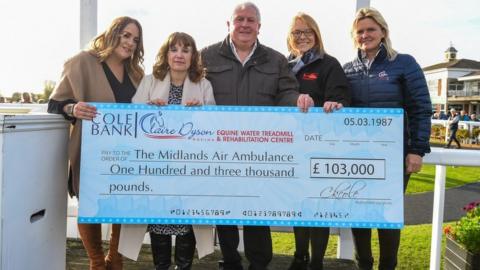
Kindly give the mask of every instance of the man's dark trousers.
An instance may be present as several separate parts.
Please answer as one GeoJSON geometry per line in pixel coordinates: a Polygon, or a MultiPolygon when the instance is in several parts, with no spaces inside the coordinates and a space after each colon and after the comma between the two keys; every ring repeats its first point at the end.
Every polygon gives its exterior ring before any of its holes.
{"type": "MultiPolygon", "coordinates": [[[[270,231],[270,228],[266,226],[243,226],[243,230],[245,253],[246,257],[250,263],[249,270],[266,270],[268,265],[272,259],[272,243],[270,231]]],[[[239,270],[243,269],[241,265],[241,257],[237,250],[239,243],[239,236],[238,227],[236,226],[218,225],[217,229],[220,246],[223,256],[224,261],[223,266],[223,270],[239,270]]]]}

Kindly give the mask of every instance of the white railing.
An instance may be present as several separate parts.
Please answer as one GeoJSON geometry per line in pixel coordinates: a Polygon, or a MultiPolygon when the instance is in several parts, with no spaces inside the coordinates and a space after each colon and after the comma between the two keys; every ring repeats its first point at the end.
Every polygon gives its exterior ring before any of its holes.
{"type": "Polygon", "coordinates": [[[47,112],[47,104],[26,103],[0,103],[0,107],[3,111],[4,113],[8,112],[9,107],[13,111],[11,112],[15,112],[15,109],[21,108],[25,108],[30,110],[27,112],[22,112],[24,113],[33,112],[31,113],[40,112],[47,112]]]}
{"type": "Polygon", "coordinates": [[[432,230],[430,262],[430,270],[440,270],[442,230],[444,213],[445,188],[446,172],[446,166],[452,165],[457,166],[476,166],[480,167],[480,151],[476,150],[458,150],[438,148],[432,148],[432,153],[428,154],[424,157],[424,164],[436,164],[435,178],[434,197],[433,207],[432,230]]]}
{"type": "MultiPolygon", "coordinates": [[[[467,129],[471,132],[473,128],[480,127],[480,122],[468,121],[459,121],[459,128],[462,129],[467,129]]],[[[441,125],[444,127],[448,127],[448,120],[440,120],[432,119],[431,121],[432,125],[441,125]]]]}
{"type": "MultiPolygon", "coordinates": [[[[430,260],[430,270],[440,270],[442,230],[444,213],[445,186],[446,172],[446,166],[476,166],[480,167],[480,150],[460,150],[454,149],[432,148],[432,152],[424,156],[424,163],[436,165],[434,196],[432,226],[431,251],[430,260]]],[[[353,259],[353,245],[351,233],[349,229],[340,229],[332,228],[331,232],[339,235],[339,245],[337,251],[337,258],[349,259],[353,259]]],[[[70,199],[68,211],[69,225],[67,232],[69,237],[77,237],[76,226],[76,222],[77,208],[76,201],[70,199]]],[[[291,231],[291,228],[279,227],[273,227],[272,231],[291,231]]],[[[105,230],[103,234],[104,239],[108,239],[108,230],[105,230]]],[[[145,243],[149,243],[148,234],[145,239],[145,243]]]]}
{"type": "MultiPolygon", "coordinates": [[[[472,134],[473,129],[476,128],[480,128],[480,122],[466,121],[460,121],[459,124],[459,128],[468,130],[470,135],[471,134],[472,134]]],[[[448,120],[440,120],[432,119],[431,124],[434,125],[441,125],[446,129],[445,136],[445,141],[447,141],[449,136],[448,124],[448,120]]],[[[475,138],[471,135],[467,140],[468,143],[475,143],[479,144],[480,140],[480,138],[479,137],[475,138]]]]}
{"type": "Polygon", "coordinates": [[[448,90],[447,94],[449,98],[450,97],[468,97],[477,96],[480,94],[479,90],[472,88],[474,87],[469,87],[469,88],[462,90],[448,90]]]}

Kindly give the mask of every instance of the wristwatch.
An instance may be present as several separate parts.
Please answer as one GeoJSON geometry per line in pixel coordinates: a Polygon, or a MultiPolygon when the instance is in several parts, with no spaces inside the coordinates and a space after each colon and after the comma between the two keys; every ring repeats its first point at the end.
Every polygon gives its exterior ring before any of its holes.
{"type": "Polygon", "coordinates": [[[67,104],[65,107],[65,113],[70,117],[74,117],[73,112],[74,112],[74,108],[76,104],[74,103],[69,103],[71,104],[67,104]]]}

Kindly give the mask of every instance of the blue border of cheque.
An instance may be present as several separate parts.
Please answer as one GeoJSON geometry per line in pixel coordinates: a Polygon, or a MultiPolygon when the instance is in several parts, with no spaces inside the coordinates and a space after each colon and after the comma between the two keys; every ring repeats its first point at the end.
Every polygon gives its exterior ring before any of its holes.
{"type": "MultiPolygon", "coordinates": [[[[89,103],[100,109],[104,108],[113,109],[123,109],[146,110],[162,108],[162,110],[177,111],[179,110],[184,111],[215,111],[248,112],[277,112],[282,113],[301,112],[297,107],[262,106],[223,106],[219,105],[215,106],[190,106],[170,105],[161,107],[157,106],[144,104],[112,103],[89,103]]],[[[349,107],[340,109],[338,112],[347,113],[379,114],[402,114],[404,113],[403,109],[399,108],[361,108],[349,107]]],[[[319,107],[312,107],[308,111],[319,113],[323,113],[323,108],[319,107]]]]}
{"type": "Polygon", "coordinates": [[[333,222],[311,221],[289,221],[267,220],[251,220],[229,219],[210,219],[206,218],[202,219],[190,219],[168,218],[122,218],[112,217],[110,218],[106,217],[100,218],[78,217],[78,223],[109,223],[132,224],[190,224],[197,225],[195,224],[206,225],[238,225],[261,226],[294,226],[305,227],[318,226],[322,227],[359,228],[373,228],[396,229],[402,228],[404,224],[402,223],[392,223],[358,222],[333,222]]]}

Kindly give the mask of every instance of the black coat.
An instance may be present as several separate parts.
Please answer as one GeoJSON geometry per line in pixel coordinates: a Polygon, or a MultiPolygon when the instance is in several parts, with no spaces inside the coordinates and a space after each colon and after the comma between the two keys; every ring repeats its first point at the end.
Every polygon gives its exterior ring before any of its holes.
{"type": "MultiPolygon", "coordinates": [[[[345,106],[349,106],[351,102],[351,93],[349,83],[340,64],[337,59],[327,54],[318,55],[311,61],[298,70],[295,75],[300,85],[299,91],[303,94],[309,94],[313,99],[316,107],[322,107],[325,101],[333,101],[341,103],[345,106]]],[[[295,63],[290,62],[291,69],[295,63]]]]}
{"type": "Polygon", "coordinates": [[[298,90],[298,84],[288,68],[288,63],[286,57],[274,50],[257,42],[257,47],[251,58],[247,62],[244,66],[240,63],[233,53],[230,46],[229,35],[224,41],[208,46],[201,51],[202,61],[207,70],[206,78],[211,82],[213,89],[215,100],[217,105],[271,106],[295,106],[299,95],[298,90]]]}

